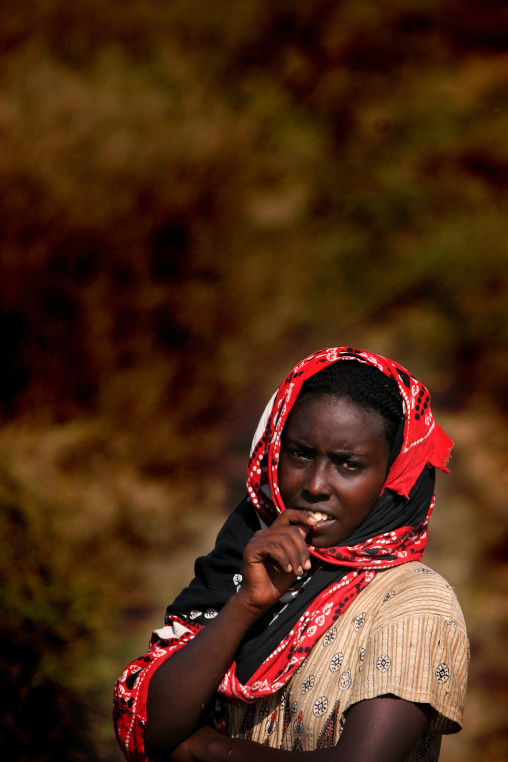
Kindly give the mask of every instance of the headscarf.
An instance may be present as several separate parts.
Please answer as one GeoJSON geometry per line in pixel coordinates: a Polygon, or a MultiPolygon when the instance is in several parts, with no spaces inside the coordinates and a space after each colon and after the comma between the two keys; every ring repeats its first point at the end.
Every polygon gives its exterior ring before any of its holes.
{"type": "Polygon", "coordinates": [[[388,473],[383,490],[389,489],[407,498],[425,465],[435,466],[448,473],[446,463],[453,443],[434,420],[430,407],[430,395],[427,389],[405,369],[395,362],[384,357],[353,348],[337,347],[316,352],[300,362],[288,375],[268,404],[256,432],[247,477],[247,487],[251,500],[257,508],[259,515],[270,521],[284,510],[278,486],[277,465],[279,461],[282,429],[305,381],[328,366],[339,361],[357,361],[375,367],[397,384],[402,398],[404,417],[403,441],[400,450],[388,473]],[[263,487],[270,484],[270,495],[263,487]]]}
{"type": "Polygon", "coordinates": [[[434,466],[447,472],[446,463],[453,444],[433,418],[428,390],[399,364],[381,356],[353,348],[337,347],[320,350],[301,361],[288,375],[269,402],[255,434],[247,472],[247,496],[228,519],[218,536],[214,550],[208,556],[197,558],[194,579],[167,609],[165,626],[153,634],[150,654],[131,664],[120,680],[133,686],[141,674],[182,647],[214,617],[241,583],[241,568],[243,551],[252,534],[262,526],[270,525],[285,509],[278,485],[278,468],[282,430],[306,380],[333,363],[341,361],[359,362],[376,367],[397,384],[402,400],[403,418],[397,437],[396,452],[392,450],[389,469],[381,494],[368,515],[352,535],[336,547],[322,548],[308,547],[314,562],[312,569],[294,582],[288,594],[262,617],[245,638],[217,691],[230,700],[251,702],[280,690],[289,680],[308,655],[313,645],[343,612],[379,571],[421,558],[427,542],[427,527],[434,505],[434,466]]]}

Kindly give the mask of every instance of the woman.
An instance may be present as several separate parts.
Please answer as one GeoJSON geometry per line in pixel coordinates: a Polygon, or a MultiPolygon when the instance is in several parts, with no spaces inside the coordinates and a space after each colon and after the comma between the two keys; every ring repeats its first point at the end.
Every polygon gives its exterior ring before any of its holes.
{"type": "Polygon", "coordinates": [[[448,583],[420,562],[427,539],[427,525],[433,509],[434,466],[444,470],[452,443],[433,419],[428,391],[401,366],[385,358],[347,347],[318,351],[298,364],[284,381],[268,405],[255,436],[247,476],[248,495],[225,524],[210,555],[196,561],[196,577],[167,610],[165,627],[153,634],[150,652],[127,667],[117,684],[114,708],[117,737],[128,760],[259,760],[291,757],[305,751],[312,760],[397,762],[438,760],[441,734],[460,730],[468,660],[468,643],[461,610],[448,583]]]}

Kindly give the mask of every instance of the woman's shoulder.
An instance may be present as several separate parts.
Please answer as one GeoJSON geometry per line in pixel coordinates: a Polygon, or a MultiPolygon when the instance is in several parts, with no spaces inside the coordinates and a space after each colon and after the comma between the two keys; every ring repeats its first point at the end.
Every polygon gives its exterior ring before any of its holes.
{"type": "Polygon", "coordinates": [[[421,562],[410,562],[378,573],[374,581],[368,586],[370,594],[375,600],[377,604],[378,621],[412,617],[434,616],[442,617],[466,631],[463,615],[456,595],[453,589],[444,577],[421,562]]]}
{"type": "Polygon", "coordinates": [[[394,584],[398,586],[400,590],[426,590],[430,588],[442,590],[445,595],[455,596],[453,589],[446,579],[436,571],[420,561],[411,561],[378,573],[377,578],[381,586],[388,586],[394,584]]]}

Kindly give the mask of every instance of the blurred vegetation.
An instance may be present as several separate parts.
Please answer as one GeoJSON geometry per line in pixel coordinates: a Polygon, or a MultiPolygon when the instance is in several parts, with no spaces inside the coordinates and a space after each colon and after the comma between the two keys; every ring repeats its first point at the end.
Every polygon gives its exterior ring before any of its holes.
{"type": "Polygon", "coordinates": [[[495,762],[508,757],[507,588],[508,522],[506,513],[508,322],[508,6],[500,0],[234,0],[109,0],[1,0],[0,51],[0,410],[1,576],[2,741],[15,741],[19,760],[119,760],[109,721],[112,684],[126,662],[142,650],[163,609],[190,572],[182,559],[210,543],[213,531],[241,493],[248,442],[265,399],[296,360],[324,345],[357,344],[395,357],[426,382],[456,443],[454,475],[443,489],[429,559],[456,585],[470,625],[473,659],[466,729],[444,745],[443,760],[495,762]]]}

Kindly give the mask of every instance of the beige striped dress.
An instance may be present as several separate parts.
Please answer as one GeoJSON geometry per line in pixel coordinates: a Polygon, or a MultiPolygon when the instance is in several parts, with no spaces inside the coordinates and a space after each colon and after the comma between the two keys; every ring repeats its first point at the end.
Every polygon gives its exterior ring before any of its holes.
{"type": "Polygon", "coordinates": [[[247,738],[279,749],[308,751],[336,745],[345,722],[348,708],[356,702],[385,694],[393,694],[409,701],[430,704],[434,711],[425,732],[407,757],[406,762],[430,762],[438,759],[442,734],[456,733],[461,726],[469,656],[469,648],[463,615],[453,590],[443,578],[422,563],[409,563],[378,573],[374,580],[363,590],[335,623],[315,644],[308,658],[285,688],[272,696],[250,705],[223,702],[229,736],[247,738]]]}

